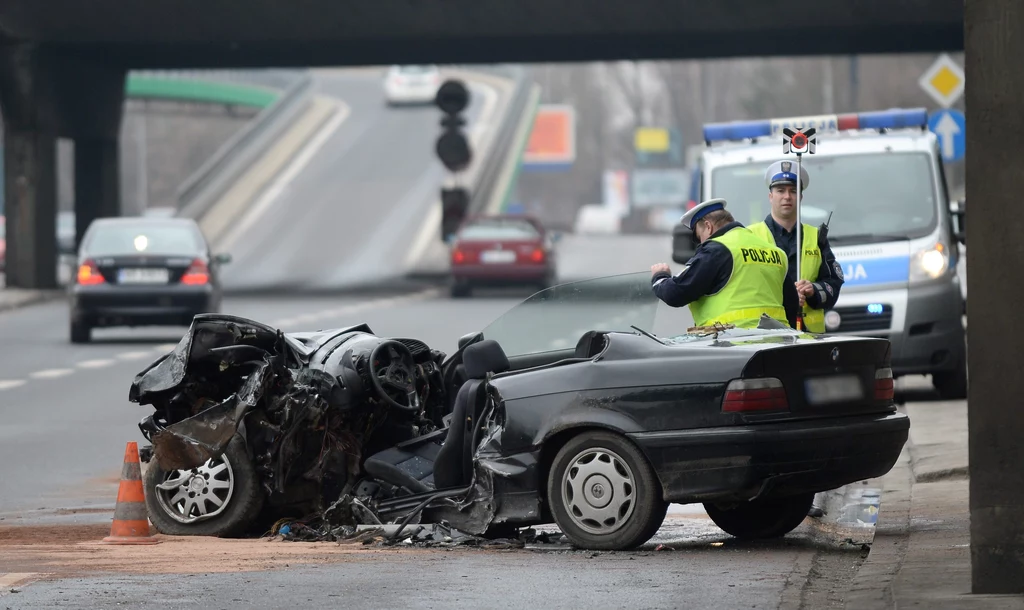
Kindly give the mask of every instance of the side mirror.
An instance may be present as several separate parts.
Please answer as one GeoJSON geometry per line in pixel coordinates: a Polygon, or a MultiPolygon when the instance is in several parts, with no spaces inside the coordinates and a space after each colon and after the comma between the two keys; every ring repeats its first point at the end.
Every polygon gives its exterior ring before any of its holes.
{"type": "Polygon", "coordinates": [[[221,253],[213,255],[213,261],[220,265],[224,265],[229,264],[232,260],[231,254],[227,253],[221,253]]]}
{"type": "Polygon", "coordinates": [[[966,245],[966,218],[965,199],[961,199],[953,205],[951,205],[950,210],[953,221],[953,233],[955,238],[962,244],[966,245]]]}
{"type": "Polygon", "coordinates": [[[672,258],[675,263],[680,264],[686,264],[694,254],[698,245],[695,234],[687,227],[682,224],[676,224],[673,229],[672,240],[672,258]]]}
{"type": "Polygon", "coordinates": [[[473,343],[480,341],[483,337],[483,333],[479,331],[475,332],[469,333],[461,337],[458,341],[458,349],[461,350],[465,347],[473,343]]]}

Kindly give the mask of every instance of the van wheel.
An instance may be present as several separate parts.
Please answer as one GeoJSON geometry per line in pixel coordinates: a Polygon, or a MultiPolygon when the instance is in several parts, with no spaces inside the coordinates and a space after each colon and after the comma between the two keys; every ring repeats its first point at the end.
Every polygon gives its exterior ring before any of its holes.
{"type": "Polygon", "coordinates": [[[88,323],[81,321],[71,321],[70,326],[70,338],[71,342],[76,344],[89,343],[91,340],[91,328],[88,323]]]}
{"type": "Polygon", "coordinates": [[[807,515],[813,503],[814,493],[792,496],[763,499],[740,503],[734,506],[724,508],[710,502],[704,503],[705,510],[714,523],[728,534],[741,539],[754,539],[775,538],[783,536],[799,526],[807,515]]]}
{"type": "Polygon", "coordinates": [[[643,454],[629,441],[620,435],[602,431],[589,431],[572,438],[554,457],[547,485],[548,502],[556,522],[563,533],[577,548],[603,550],[630,550],[646,542],[657,532],[664,519],[669,504],[662,499],[660,482],[643,454]]]}
{"type": "Polygon", "coordinates": [[[965,365],[958,365],[954,370],[942,372],[932,373],[932,379],[933,387],[937,390],[940,396],[944,400],[962,400],[967,398],[968,388],[967,370],[965,365]]]}

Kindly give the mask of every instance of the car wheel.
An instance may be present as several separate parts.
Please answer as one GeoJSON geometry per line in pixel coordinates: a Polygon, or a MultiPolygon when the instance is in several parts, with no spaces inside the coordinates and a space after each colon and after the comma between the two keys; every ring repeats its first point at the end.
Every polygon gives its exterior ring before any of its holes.
{"type": "Polygon", "coordinates": [[[145,498],[150,519],[158,531],[166,535],[231,537],[244,534],[257,518],[263,506],[264,495],[242,438],[236,434],[222,456],[209,460],[198,468],[168,472],[161,469],[155,459],[150,461],[144,478],[145,498]]]}
{"type": "Polygon", "coordinates": [[[72,320],[70,324],[70,339],[72,343],[80,344],[91,342],[91,328],[89,324],[83,321],[72,320]]]}
{"type": "Polygon", "coordinates": [[[555,456],[549,473],[547,495],[553,515],[562,532],[576,547],[601,550],[628,550],[643,544],[656,533],[664,519],[669,504],[662,500],[660,483],[645,457],[631,442],[619,435],[602,431],[591,431],[572,438],[555,456]]]}
{"type": "Polygon", "coordinates": [[[965,360],[965,356],[962,352],[957,363],[953,370],[938,372],[932,374],[932,384],[943,400],[962,400],[967,398],[968,390],[968,375],[967,366],[965,360]]]}
{"type": "Polygon", "coordinates": [[[813,503],[814,493],[792,496],[762,499],[741,503],[732,507],[724,508],[710,502],[704,503],[704,507],[709,516],[717,526],[732,536],[742,539],[752,539],[775,538],[783,536],[799,526],[807,515],[813,503]]]}

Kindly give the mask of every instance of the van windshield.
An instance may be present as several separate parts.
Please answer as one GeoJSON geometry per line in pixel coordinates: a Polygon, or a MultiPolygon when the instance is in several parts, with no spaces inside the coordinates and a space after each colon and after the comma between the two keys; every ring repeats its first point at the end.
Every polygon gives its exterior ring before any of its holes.
{"type": "MultiPolygon", "coordinates": [[[[929,156],[923,153],[871,153],[829,156],[805,155],[802,163],[810,178],[810,185],[801,200],[801,214],[803,223],[818,226],[832,214],[829,224],[829,241],[835,244],[868,241],[877,236],[877,241],[895,238],[914,238],[926,235],[936,227],[938,204],[932,165],[929,156]]],[[[768,161],[714,168],[712,175],[710,198],[725,198],[729,209],[737,221],[748,225],[763,220],[770,212],[765,176],[768,161]]]]}

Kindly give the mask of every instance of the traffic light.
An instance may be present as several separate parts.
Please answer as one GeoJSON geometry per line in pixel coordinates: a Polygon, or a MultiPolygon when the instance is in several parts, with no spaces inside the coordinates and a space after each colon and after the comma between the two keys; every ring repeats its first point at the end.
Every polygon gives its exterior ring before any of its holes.
{"type": "Polygon", "coordinates": [[[442,241],[446,240],[448,236],[454,234],[458,229],[467,214],[469,205],[469,193],[465,188],[458,187],[454,188],[447,188],[441,190],[442,210],[441,237],[442,241]]]}
{"type": "Polygon", "coordinates": [[[461,129],[467,122],[459,115],[468,106],[469,98],[468,90],[462,82],[457,80],[447,80],[438,90],[435,100],[435,104],[444,114],[441,121],[443,131],[436,144],[435,151],[439,158],[446,168],[453,172],[460,172],[466,169],[472,159],[472,155],[467,138],[461,129]]]}
{"type": "MultiPolygon", "coordinates": [[[[456,80],[447,80],[438,90],[434,103],[444,113],[440,123],[443,130],[436,143],[435,152],[442,163],[450,172],[457,173],[463,171],[468,167],[472,159],[472,153],[468,140],[461,129],[467,123],[460,115],[469,104],[469,93],[463,82],[456,80]]],[[[456,232],[469,210],[470,194],[464,187],[443,188],[441,192],[442,208],[441,239],[443,241],[456,232]]]]}

